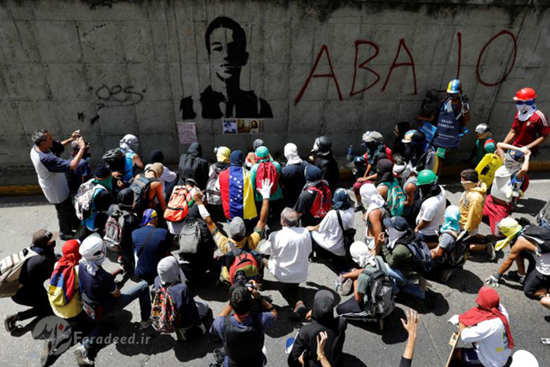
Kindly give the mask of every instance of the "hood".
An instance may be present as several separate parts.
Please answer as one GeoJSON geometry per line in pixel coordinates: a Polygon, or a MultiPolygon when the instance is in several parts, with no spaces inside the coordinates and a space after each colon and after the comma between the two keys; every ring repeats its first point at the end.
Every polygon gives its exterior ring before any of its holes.
{"type": "Polygon", "coordinates": [[[202,148],[200,144],[201,143],[196,142],[194,143],[192,143],[188,149],[187,153],[196,157],[201,157],[202,155],[202,148]]]}
{"type": "Polygon", "coordinates": [[[285,145],[284,150],[284,155],[287,160],[287,165],[300,164],[302,163],[302,159],[299,157],[298,150],[297,146],[293,143],[289,143],[285,145]]]}
{"type": "Polygon", "coordinates": [[[470,188],[470,192],[476,192],[483,195],[486,194],[487,190],[487,187],[485,183],[481,182],[478,185],[471,189],[470,188]]]}
{"type": "Polygon", "coordinates": [[[243,154],[240,150],[236,150],[232,152],[230,156],[230,165],[233,166],[241,167],[244,165],[245,159],[243,154]]]}
{"type": "Polygon", "coordinates": [[[334,301],[334,297],[330,291],[326,290],[320,290],[315,294],[313,307],[312,310],[312,318],[316,321],[321,323],[324,322],[332,321],[334,317],[333,310],[334,301]]]}

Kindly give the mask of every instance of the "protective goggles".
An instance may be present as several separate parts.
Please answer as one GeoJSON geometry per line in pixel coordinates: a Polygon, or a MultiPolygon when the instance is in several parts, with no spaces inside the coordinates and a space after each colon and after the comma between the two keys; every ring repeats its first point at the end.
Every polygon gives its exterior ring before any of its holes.
{"type": "Polygon", "coordinates": [[[533,100],[523,101],[516,101],[515,104],[518,105],[526,105],[530,106],[534,105],[535,101],[534,98],[533,100]]]}

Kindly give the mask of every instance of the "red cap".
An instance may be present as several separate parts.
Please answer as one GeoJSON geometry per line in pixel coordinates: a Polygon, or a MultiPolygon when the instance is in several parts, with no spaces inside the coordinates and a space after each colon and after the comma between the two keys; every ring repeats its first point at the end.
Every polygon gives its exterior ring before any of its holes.
{"type": "Polygon", "coordinates": [[[513,101],[527,101],[535,99],[537,96],[535,90],[531,88],[524,88],[518,91],[517,91],[516,95],[513,99],[515,100],[513,101]]]}

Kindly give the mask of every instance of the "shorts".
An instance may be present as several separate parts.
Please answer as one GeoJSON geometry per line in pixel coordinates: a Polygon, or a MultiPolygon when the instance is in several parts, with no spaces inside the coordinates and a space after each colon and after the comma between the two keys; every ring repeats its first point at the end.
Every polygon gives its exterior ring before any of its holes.
{"type": "Polygon", "coordinates": [[[461,350],[462,358],[462,362],[467,366],[484,366],[481,362],[478,357],[477,350],[474,348],[462,348],[461,350]]]}
{"type": "Polygon", "coordinates": [[[491,231],[491,235],[495,235],[496,229],[497,224],[503,219],[507,217],[511,214],[513,206],[512,204],[503,205],[494,201],[492,196],[488,195],[486,199],[485,204],[483,210],[483,216],[487,216],[489,219],[491,231]]]}
{"type": "Polygon", "coordinates": [[[523,287],[524,294],[528,297],[532,299],[537,299],[534,295],[539,289],[545,287],[550,288],[550,275],[544,275],[535,269],[529,273],[526,278],[524,282],[523,287]]]}
{"type": "Polygon", "coordinates": [[[353,191],[356,195],[360,195],[360,190],[363,185],[370,183],[372,184],[372,181],[370,181],[358,182],[358,181],[353,184],[353,188],[352,189],[353,191]]]}

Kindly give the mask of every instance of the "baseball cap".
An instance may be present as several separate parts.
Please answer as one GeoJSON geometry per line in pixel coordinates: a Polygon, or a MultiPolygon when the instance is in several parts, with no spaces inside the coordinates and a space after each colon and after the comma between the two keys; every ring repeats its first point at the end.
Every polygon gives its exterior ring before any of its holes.
{"type": "Polygon", "coordinates": [[[230,222],[228,231],[231,238],[242,238],[244,237],[246,232],[244,220],[240,217],[234,217],[231,222],[230,222]]]}
{"type": "Polygon", "coordinates": [[[479,134],[483,134],[489,131],[489,126],[487,124],[483,123],[479,124],[478,124],[475,129],[475,133],[479,134]]]}
{"type": "Polygon", "coordinates": [[[405,218],[404,218],[400,216],[394,216],[396,217],[389,218],[385,218],[383,221],[384,226],[392,228],[395,228],[396,230],[401,232],[406,230],[409,229],[409,225],[405,218]]]}
{"type": "Polygon", "coordinates": [[[40,246],[45,246],[50,242],[55,240],[59,237],[57,232],[53,233],[49,231],[46,229],[40,229],[33,234],[32,239],[32,243],[37,246],[42,247],[40,246]]]}

